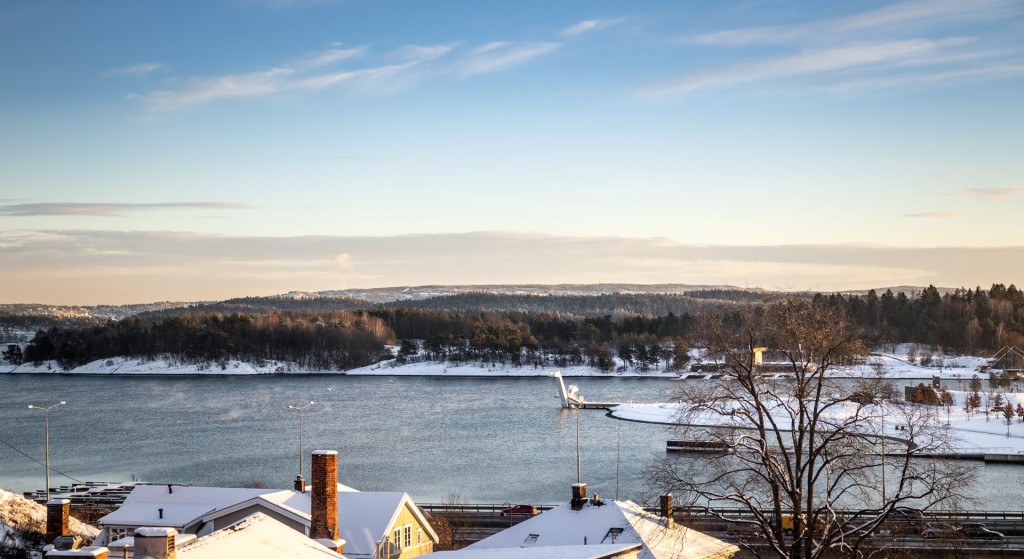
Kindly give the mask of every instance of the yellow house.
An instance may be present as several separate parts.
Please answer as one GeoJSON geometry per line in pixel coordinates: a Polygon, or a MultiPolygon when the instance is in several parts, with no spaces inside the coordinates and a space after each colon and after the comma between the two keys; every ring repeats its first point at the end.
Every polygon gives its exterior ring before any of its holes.
{"type": "MultiPolygon", "coordinates": [[[[137,486],[121,507],[98,521],[103,529],[97,545],[109,545],[143,527],[175,528],[179,539],[188,534],[201,537],[226,528],[259,513],[351,559],[409,559],[433,552],[438,537],[421,511],[406,492],[360,492],[337,482],[337,453],[333,451],[314,451],[312,486],[298,485],[296,490],[248,489],[178,486],[137,486]]],[[[128,548],[131,544],[126,540],[119,545],[128,548]]]]}

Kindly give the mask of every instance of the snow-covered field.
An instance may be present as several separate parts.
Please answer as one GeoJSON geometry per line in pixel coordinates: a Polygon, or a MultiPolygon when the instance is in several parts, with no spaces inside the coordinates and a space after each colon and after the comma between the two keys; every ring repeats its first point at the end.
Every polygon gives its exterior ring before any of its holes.
{"type": "MultiPolygon", "coordinates": [[[[1024,453],[1024,424],[1015,416],[1008,425],[1002,414],[990,411],[987,422],[984,412],[975,412],[969,417],[963,406],[968,392],[951,391],[954,401],[947,418],[946,407],[917,405],[907,402],[892,403],[870,414],[872,425],[867,428],[881,435],[884,429],[885,436],[905,440],[907,431],[897,428],[906,424],[908,414],[916,414],[916,423],[925,420],[938,427],[943,427],[948,421],[950,434],[950,452],[981,454],[1013,454],[1024,453]]],[[[674,403],[625,403],[611,409],[611,415],[620,419],[653,423],[676,424],[685,406],[674,403]]],[[[735,421],[731,416],[703,412],[687,415],[685,423],[696,426],[728,426],[735,421]]],[[[1000,393],[1004,401],[1016,406],[1024,403],[1024,393],[1000,393]]],[[[780,425],[789,420],[780,415],[776,418],[780,425]]],[[[929,445],[931,441],[919,441],[929,445]]]]}

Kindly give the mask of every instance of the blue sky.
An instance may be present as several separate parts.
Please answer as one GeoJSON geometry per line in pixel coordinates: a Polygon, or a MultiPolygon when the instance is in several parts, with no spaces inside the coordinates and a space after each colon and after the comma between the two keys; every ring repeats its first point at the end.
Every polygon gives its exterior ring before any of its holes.
{"type": "Polygon", "coordinates": [[[0,294],[2,302],[103,303],[209,299],[290,291],[437,283],[608,282],[726,284],[786,289],[843,289],[905,284],[951,286],[1023,282],[1018,219],[1024,198],[1024,4],[1015,0],[864,2],[489,2],[317,0],[212,0],[207,2],[7,1],[0,5],[0,265],[9,281],[0,294]]]}

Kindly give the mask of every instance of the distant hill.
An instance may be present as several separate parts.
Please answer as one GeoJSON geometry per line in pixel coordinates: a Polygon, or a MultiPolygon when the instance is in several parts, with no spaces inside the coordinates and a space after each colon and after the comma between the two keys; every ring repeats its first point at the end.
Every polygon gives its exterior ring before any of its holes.
{"type": "MultiPolygon", "coordinates": [[[[0,327],[25,332],[56,326],[80,327],[133,316],[152,319],[190,312],[250,313],[309,310],[318,312],[372,310],[384,307],[405,307],[435,310],[517,312],[555,312],[585,316],[660,315],[693,311],[697,306],[714,302],[749,302],[758,301],[782,293],[756,288],[744,288],[726,285],[642,284],[602,284],[448,285],[403,286],[311,292],[294,291],[278,295],[234,298],[222,301],[190,302],[161,302],[125,305],[74,306],[37,304],[0,304],[0,327]]],[[[912,295],[923,291],[922,287],[901,286],[874,289],[879,295],[887,289],[912,295]]],[[[845,294],[866,294],[869,290],[849,290],[845,294]]],[[[952,288],[938,288],[941,293],[952,292],[952,288]]],[[[813,292],[789,293],[806,297],[813,292]]]]}
{"type": "Polygon", "coordinates": [[[314,292],[292,292],[283,296],[306,297],[345,297],[381,303],[420,300],[441,296],[446,296],[470,293],[485,293],[499,295],[524,296],[594,296],[616,294],[682,294],[695,291],[708,291],[715,290],[765,292],[760,289],[746,289],[728,285],[647,284],[555,284],[551,285],[537,284],[511,285],[498,284],[484,285],[444,285],[402,286],[366,289],[354,289],[314,292]]]}

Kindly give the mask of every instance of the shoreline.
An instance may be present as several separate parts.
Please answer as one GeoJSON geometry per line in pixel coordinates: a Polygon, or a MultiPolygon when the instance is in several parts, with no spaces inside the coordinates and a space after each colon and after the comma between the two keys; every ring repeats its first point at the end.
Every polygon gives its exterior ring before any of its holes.
{"type": "MultiPolygon", "coordinates": [[[[642,372],[631,367],[624,370],[604,371],[583,365],[560,367],[552,365],[538,366],[530,364],[521,366],[494,364],[425,361],[401,364],[392,359],[349,370],[310,370],[292,363],[276,361],[266,361],[258,364],[236,360],[217,362],[183,363],[165,356],[152,359],[118,357],[101,359],[70,369],[64,369],[54,361],[13,365],[0,365],[0,375],[24,375],[198,377],[282,376],[371,376],[394,377],[412,376],[446,378],[475,378],[546,377],[558,369],[565,378],[626,378],[688,381],[729,380],[723,373],[708,372],[651,370],[642,372]]],[[[985,382],[988,375],[978,369],[978,358],[971,358],[955,367],[931,368],[908,363],[893,356],[874,354],[865,364],[832,368],[829,378],[850,380],[877,379],[930,384],[936,376],[940,381],[963,383],[976,375],[985,382]]],[[[765,379],[783,381],[792,376],[788,373],[770,372],[762,374],[765,379]]]]}

